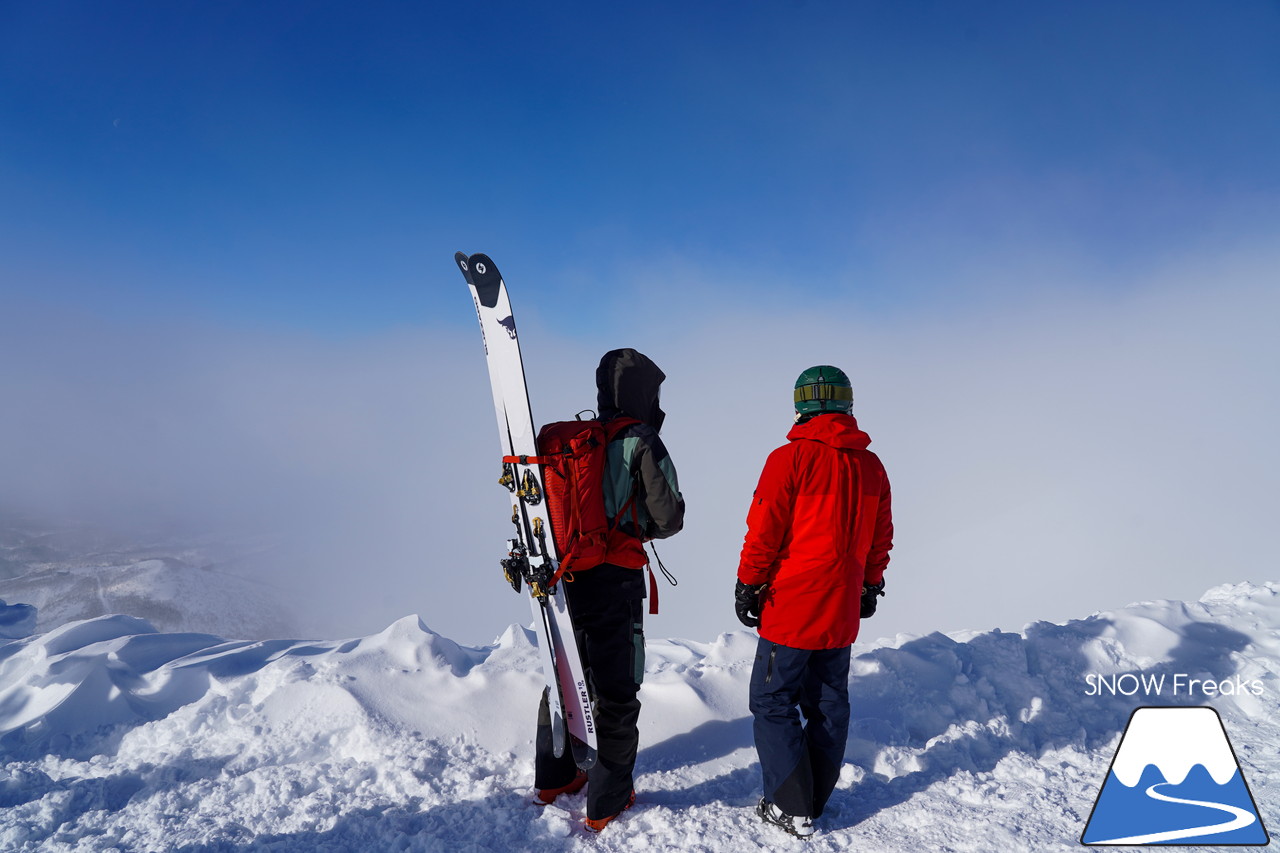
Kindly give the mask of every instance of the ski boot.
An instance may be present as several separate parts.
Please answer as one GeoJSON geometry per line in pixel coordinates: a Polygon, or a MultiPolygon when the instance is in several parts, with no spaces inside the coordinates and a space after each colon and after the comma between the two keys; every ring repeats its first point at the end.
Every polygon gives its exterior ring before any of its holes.
{"type": "Polygon", "coordinates": [[[807,840],[813,836],[815,832],[811,818],[806,816],[795,816],[787,814],[775,805],[762,797],[757,808],[757,813],[764,823],[775,826],[796,837],[807,840]]]}
{"type": "Polygon", "coordinates": [[[626,803],[616,814],[607,817],[596,819],[586,818],[584,821],[584,829],[590,833],[599,833],[612,821],[634,805],[636,796],[633,789],[626,803]]]}
{"type": "Polygon", "coordinates": [[[557,788],[539,789],[535,790],[534,804],[544,806],[552,804],[558,796],[574,794],[583,789],[587,783],[587,773],[582,770],[578,770],[573,780],[566,785],[557,788]]]}

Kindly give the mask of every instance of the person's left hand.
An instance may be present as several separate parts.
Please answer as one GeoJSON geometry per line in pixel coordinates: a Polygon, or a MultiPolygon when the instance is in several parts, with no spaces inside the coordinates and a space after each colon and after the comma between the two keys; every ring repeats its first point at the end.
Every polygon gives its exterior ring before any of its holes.
{"type": "Polygon", "coordinates": [[[875,614],[878,602],[878,597],[884,596],[884,582],[883,580],[877,584],[871,585],[864,585],[861,598],[860,611],[860,618],[865,619],[869,618],[875,614]]]}
{"type": "Polygon", "coordinates": [[[766,585],[749,585],[737,580],[735,590],[735,612],[740,622],[750,628],[757,628],[760,623],[759,617],[760,611],[760,594],[766,585]]]}

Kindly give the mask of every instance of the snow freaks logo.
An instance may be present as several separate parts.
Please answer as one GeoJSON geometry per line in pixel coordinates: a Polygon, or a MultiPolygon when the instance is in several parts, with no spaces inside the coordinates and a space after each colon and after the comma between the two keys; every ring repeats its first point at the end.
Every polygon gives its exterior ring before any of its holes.
{"type": "Polygon", "coordinates": [[[1268,845],[1270,840],[1216,709],[1208,707],[1144,707],[1133,711],[1080,841],[1086,845],[1268,845]]]}

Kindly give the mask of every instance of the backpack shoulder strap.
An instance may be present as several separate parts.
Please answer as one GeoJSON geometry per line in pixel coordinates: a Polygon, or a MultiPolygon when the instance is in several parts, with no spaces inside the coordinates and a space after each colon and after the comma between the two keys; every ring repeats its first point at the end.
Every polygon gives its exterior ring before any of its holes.
{"type": "Polygon", "coordinates": [[[629,426],[642,423],[640,420],[629,416],[620,416],[608,421],[602,423],[605,432],[606,442],[613,441],[618,434],[629,426]]]}

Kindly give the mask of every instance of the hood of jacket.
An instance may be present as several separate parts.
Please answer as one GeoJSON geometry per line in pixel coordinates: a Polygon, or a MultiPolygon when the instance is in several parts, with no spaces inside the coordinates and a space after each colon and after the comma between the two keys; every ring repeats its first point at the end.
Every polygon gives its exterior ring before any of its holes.
{"type": "Polygon", "coordinates": [[[871,441],[868,434],[859,429],[856,419],[850,415],[832,413],[817,415],[806,422],[794,425],[786,437],[792,441],[800,439],[814,440],[839,449],[866,449],[871,441]]]}
{"type": "Polygon", "coordinates": [[[659,431],[666,414],[659,408],[659,389],[666,376],[649,357],[630,348],[609,351],[602,358],[596,372],[596,380],[598,392],[597,406],[601,420],[608,420],[619,415],[626,415],[638,419],[659,431]]]}

